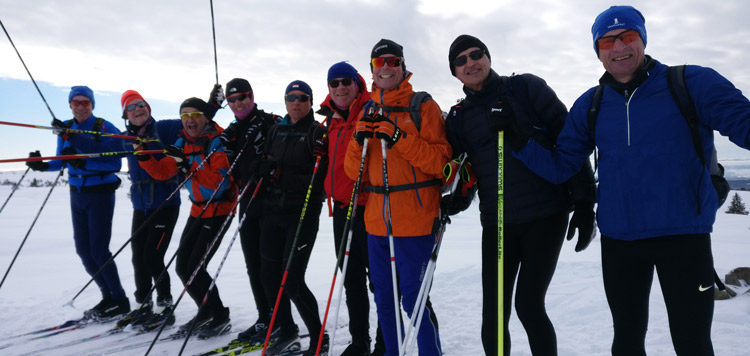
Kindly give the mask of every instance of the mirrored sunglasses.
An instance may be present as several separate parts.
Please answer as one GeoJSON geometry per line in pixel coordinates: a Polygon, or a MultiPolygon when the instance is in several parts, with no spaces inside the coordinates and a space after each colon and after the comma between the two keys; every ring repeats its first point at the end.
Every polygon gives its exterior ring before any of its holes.
{"type": "Polygon", "coordinates": [[[386,64],[390,67],[397,67],[402,65],[403,61],[403,57],[375,57],[377,58],[372,58],[371,63],[374,68],[382,68],[386,64]]]}
{"type": "Polygon", "coordinates": [[[205,114],[202,112],[185,112],[187,113],[182,113],[180,114],[180,118],[183,120],[193,119],[196,120],[205,114]]]}
{"type": "Polygon", "coordinates": [[[598,49],[602,49],[607,50],[613,48],[616,40],[619,39],[626,45],[632,43],[640,37],[638,31],[630,29],[619,34],[610,36],[605,36],[600,38],[596,41],[598,49]]]}
{"type": "Polygon", "coordinates": [[[141,102],[130,104],[126,106],[126,109],[129,113],[137,109],[135,108],[144,108],[147,106],[146,102],[142,101],[141,102]]]}
{"type": "Polygon", "coordinates": [[[70,102],[72,106],[76,107],[80,106],[87,107],[91,106],[92,102],[88,100],[71,100],[70,102]]]}

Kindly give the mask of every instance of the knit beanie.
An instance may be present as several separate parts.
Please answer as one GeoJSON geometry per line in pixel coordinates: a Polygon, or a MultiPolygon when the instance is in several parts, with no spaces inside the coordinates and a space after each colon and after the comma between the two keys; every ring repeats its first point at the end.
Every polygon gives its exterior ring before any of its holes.
{"type": "Polygon", "coordinates": [[[371,54],[371,58],[375,58],[380,56],[384,54],[391,54],[398,57],[403,57],[403,47],[391,40],[386,39],[382,39],[376,43],[372,50],[371,54]]]}
{"type": "Polygon", "coordinates": [[[455,76],[455,68],[453,62],[460,53],[470,48],[477,47],[483,51],[489,59],[491,59],[490,54],[487,47],[482,41],[475,37],[470,35],[462,34],[455,39],[451,45],[449,51],[448,60],[449,58],[449,65],[452,75],[455,76]]]}
{"type": "Polygon", "coordinates": [[[204,100],[195,97],[191,97],[182,102],[180,106],[180,113],[184,107],[189,107],[194,108],[198,110],[204,114],[209,120],[212,120],[217,108],[213,108],[210,104],[207,104],[204,100]]]}
{"type": "Polygon", "coordinates": [[[617,29],[632,29],[638,32],[645,46],[647,42],[647,35],[645,25],[645,19],[640,11],[631,6],[612,6],[597,16],[592,26],[591,30],[593,37],[593,47],[598,57],[598,50],[596,41],[609,31],[617,29]]]}
{"type": "Polygon", "coordinates": [[[69,95],[69,104],[75,96],[85,96],[91,101],[93,110],[95,107],[95,101],[93,92],[89,87],[85,86],[72,86],[69,95]]]}
{"type": "Polygon", "coordinates": [[[358,77],[358,72],[353,66],[346,62],[342,61],[334,64],[330,67],[328,71],[327,80],[329,81],[336,78],[351,78],[356,81],[358,77]]]}
{"type": "Polygon", "coordinates": [[[298,90],[301,91],[310,96],[310,100],[312,103],[312,98],[313,96],[311,87],[306,83],[303,81],[299,80],[295,80],[288,85],[285,91],[285,95],[292,91],[298,90]]]}
{"type": "Polygon", "coordinates": [[[240,78],[235,78],[231,80],[226,84],[226,96],[238,93],[249,93],[249,97],[253,97],[253,93],[252,88],[250,84],[247,80],[240,78]]]}
{"type": "Polygon", "coordinates": [[[126,108],[133,100],[139,99],[145,103],[150,113],[151,109],[147,101],[135,90],[128,90],[122,94],[121,99],[121,105],[123,114],[123,118],[126,118],[125,114],[126,108]]]}

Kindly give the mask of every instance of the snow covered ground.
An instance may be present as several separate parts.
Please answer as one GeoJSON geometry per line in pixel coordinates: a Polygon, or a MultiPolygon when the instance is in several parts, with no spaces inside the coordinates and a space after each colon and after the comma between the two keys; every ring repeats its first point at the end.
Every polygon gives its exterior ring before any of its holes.
{"type": "MultiPolygon", "coordinates": [[[[64,306],[89,279],[74,251],[67,185],[55,188],[0,292],[0,346],[26,339],[5,340],[5,338],[56,324],[81,316],[83,311],[97,303],[100,296],[95,286],[90,286],[76,299],[74,308],[64,306]]],[[[454,356],[483,355],[479,334],[481,305],[480,230],[476,202],[468,211],[454,218],[447,231],[438,262],[432,297],[434,307],[440,322],[440,332],[445,354],[454,356]]],[[[573,241],[565,244],[547,298],[547,307],[557,332],[559,354],[564,356],[581,355],[609,355],[612,336],[611,318],[603,291],[600,263],[600,242],[598,237],[585,252],[575,254],[573,241]]],[[[184,355],[192,355],[229,340],[255,320],[256,316],[240,248],[236,240],[217,282],[222,297],[231,310],[233,333],[210,341],[191,339],[184,355]]],[[[0,272],[5,272],[50,188],[29,188],[28,183],[34,178],[52,181],[56,174],[30,172],[0,215],[2,246],[0,250],[0,272]]],[[[27,341],[0,350],[1,355],[101,355],[114,348],[150,340],[152,336],[139,336],[122,340],[122,335],[107,337],[69,347],[55,347],[70,341],[101,333],[112,325],[92,325],[85,328],[39,340],[27,341]],[[48,347],[53,349],[40,352],[31,352],[48,347]]],[[[717,355],[749,355],[750,348],[750,293],[725,301],[717,301],[713,327],[713,341],[717,355]]],[[[713,236],[713,248],[716,270],[721,277],[735,267],[750,266],[750,216],[725,214],[726,205],[718,215],[713,236]]],[[[325,307],[335,263],[335,257],[330,218],[324,213],[321,217],[321,228],[307,274],[307,282],[317,297],[322,312],[325,307]]],[[[647,352],[651,355],[674,355],[661,291],[655,283],[652,290],[647,352]]],[[[129,237],[132,208],[127,195],[127,179],[124,186],[118,190],[111,250],[116,251],[129,237]]],[[[115,259],[122,281],[131,299],[134,286],[129,246],[115,259]]],[[[514,356],[530,355],[526,334],[515,315],[510,324],[514,356]]],[[[186,322],[197,311],[194,303],[186,296],[176,310],[177,324],[186,322]]],[[[209,267],[209,273],[214,273],[235,231],[235,220],[209,267]]],[[[177,355],[182,341],[156,344],[151,355],[177,355]]],[[[183,203],[180,220],[167,256],[171,257],[187,217],[189,204],[183,203]]],[[[345,328],[337,333],[335,354],[340,353],[350,338],[345,328]]],[[[0,181],[18,181],[22,172],[1,172],[0,181]]],[[[172,293],[176,298],[183,289],[178,279],[173,271],[172,293]]],[[[11,185],[0,185],[0,204],[4,203],[11,191],[11,185]]],[[[113,354],[118,355],[143,355],[147,349],[143,347],[113,354]]],[[[750,192],[738,192],[745,203],[750,202],[750,192]]],[[[348,318],[343,305],[339,323],[346,323],[348,318]]],[[[375,323],[375,310],[373,306],[370,319],[375,323]]],[[[305,326],[297,316],[298,323],[303,330],[305,326]]]]}

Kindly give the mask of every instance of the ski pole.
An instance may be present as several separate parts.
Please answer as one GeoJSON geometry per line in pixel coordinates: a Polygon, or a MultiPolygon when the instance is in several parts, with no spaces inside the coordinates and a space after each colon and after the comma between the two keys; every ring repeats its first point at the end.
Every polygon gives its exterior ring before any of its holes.
{"type": "Polygon", "coordinates": [[[386,225],[389,242],[390,260],[392,280],[393,295],[394,299],[395,320],[397,331],[398,350],[401,354],[402,336],[402,328],[400,314],[400,305],[398,295],[397,275],[395,255],[394,239],[392,227],[391,207],[390,203],[387,164],[387,143],[385,139],[381,139],[381,146],[383,165],[383,177],[385,193],[384,196],[384,207],[387,211],[386,225]]]}
{"type": "MultiPolygon", "coordinates": [[[[197,274],[200,270],[207,259],[216,242],[223,234],[228,223],[234,215],[228,214],[216,235],[207,247],[199,262],[186,283],[183,290],[166,317],[167,318],[173,315],[176,308],[197,274]]],[[[247,141],[240,151],[222,179],[217,185],[217,187],[204,205],[203,208],[190,227],[187,233],[183,233],[183,236],[189,236],[198,225],[198,223],[210,205],[219,190],[218,190],[227,178],[231,176],[233,170],[249,141],[247,141]]],[[[145,300],[150,300],[152,294],[158,284],[168,272],[168,269],[183,246],[185,240],[181,240],[175,252],[150,289],[145,300]]],[[[144,356],[149,354],[155,344],[158,340],[166,325],[162,324],[144,356]]],[[[233,210],[240,203],[238,198],[231,210],[233,210]]],[[[223,146],[218,146],[213,152],[223,146]]],[[[203,161],[208,161],[208,156],[203,161]]],[[[147,302],[145,302],[139,308],[139,309],[147,302]]]]}
{"type": "MultiPolygon", "coordinates": [[[[416,344],[415,340],[420,329],[424,311],[431,287],[437,260],[447,223],[450,223],[450,219],[447,213],[441,211],[438,226],[436,230],[436,241],[432,251],[431,256],[425,271],[424,275],[410,320],[409,329],[399,356],[403,356],[411,352],[416,344]]],[[[465,162],[467,154],[463,152],[459,157],[459,163],[456,170],[456,176],[451,184],[449,192],[449,199],[452,201],[460,179],[460,172],[465,162]]]]}
{"type": "Polygon", "coordinates": [[[63,165],[59,172],[48,193],[44,200],[42,205],[38,211],[33,221],[14,256],[0,283],[0,289],[5,281],[13,265],[21,251],[41,213],[58,182],[64,171],[66,165],[63,165]]]}
{"type": "MultiPolygon", "coordinates": [[[[96,131],[67,128],[62,130],[66,133],[70,133],[85,134],[96,135],[104,137],[122,138],[123,139],[139,140],[142,142],[158,142],[159,140],[155,138],[144,138],[133,136],[119,134],[107,133],[96,131]]],[[[45,126],[29,124],[10,122],[4,121],[0,121],[0,125],[9,125],[23,127],[42,129],[53,130],[61,130],[61,129],[56,127],[50,126],[45,126]]]]}
{"type": "Polygon", "coordinates": [[[119,151],[96,153],[80,153],[76,154],[55,156],[39,157],[31,157],[8,159],[4,159],[0,160],[0,163],[23,162],[28,162],[50,160],[64,160],[83,159],[107,157],[112,157],[123,156],[131,154],[138,155],[162,153],[164,150],[147,150],[143,151],[119,151]]]}
{"type": "Polygon", "coordinates": [[[216,41],[215,20],[214,15],[213,0],[210,0],[211,18],[212,30],[213,38],[214,60],[215,64],[216,84],[220,83],[219,82],[218,71],[218,63],[216,45],[216,41]]]}
{"type": "Polygon", "coordinates": [[[504,212],[504,131],[498,131],[498,175],[497,177],[498,201],[498,263],[497,267],[498,283],[498,356],[503,355],[504,349],[504,336],[505,332],[504,317],[504,247],[504,224],[503,220],[504,212]]]}
{"type": "MultiPolygon", "coordinates": [[[[178,186],[144,222],[138,227],[118,250],[106,261],[102,265],[99,269],[89,280],[76,294],[70,301],[64,304],[73,307],[73,303],[78,296],[101,274],[104,268],[116,258],[142,229],[146,227],[149,222],[158,214],[155,214],[164,207],[168,201],[172,199],[188,181],[203,165],[221,146],[218,146],[217,148],[208,153],[205,159],[199,163],[195,170],[191,171],[188,175],[178,186]]],[[[157,151],[158,153],[162,151],[157,151]]]]}
{"type": "Polygon", "coordinates": [[[367,150],[368,139],[366,136],[363,141],[363,146],[358,176],[353,189],[347,213],[347,219],[344,226],[343,233],[347,236],[347,240],[342,240],[337,256],[337,259],[327,303],[318,340],[316,352],[316,356],[319,355],[327,321],[330,306],[340,264],[343,258],[341,278],[338,284],[338,298],[330,342],[329,354],[333,354],[333,350],[336,330],[337,328],[338,318],[341,302],[342,285],[346,275],[347,268],[352,237],[352,230],[351,225],[354,220],[356,213],[355,207],[357,202],[362,178],[367,150]]]}
{"type": "Polygon", "coordinates": [[[8,39],[15,51],[18,57],[25,69],[36,89],[46,106],[54,121],[56,118],[48,103],[42,93],[37,84],[35,80],[31,74],[23,59],[10,36],[7,30],[0,19],[0,25],[5,33],[8,39]]]}
{"type": "MultiPolygon", "coordinates": [[[[208,288],[198,309],[198,315],[207,303],[209,294],[216,284],[216,281],[222,269],[235,240],[238,235],[246,217],[247,211],[260,190],[263,178],[261,177],[256,184],[256,186],[251,196],[245,211],[242,212],[240,221],[238,223],[237,228],[216,271],[211,283],[208,288]]],[[[195,324],[194,322],[190,327],[179,353],[178,356],[182,355],[188,341],[194,330],[195,324]]],[[[252,182],[249,180],[237,198],[237,206],[252,182]]],[[[219,231],[220,233],[223,229],[223,225],[219,231]]]]}
{"type": "Polygon", "coordinates": [[[314,182],[322,156],[317,156],[310,182],[308,187],[298,223],[292,242],[288,259],[284,270],[280,287],[276,299],[264,344],[261,356],[265,356],[266,354],[267,348],[272,332],[275,319],[282,296],[291,265],[299,238],[301,229],[310,198],[314,182]]]}
{"type": "Polygon", "coordinates": [[[11,191],[11,192],[0,209],[0,213],[1,213],[14,193],[16,191],[27,174],[31,168],[27,168],[25,172],[24,172],[22,176],[17,183],[15,183],[11,191]]]}

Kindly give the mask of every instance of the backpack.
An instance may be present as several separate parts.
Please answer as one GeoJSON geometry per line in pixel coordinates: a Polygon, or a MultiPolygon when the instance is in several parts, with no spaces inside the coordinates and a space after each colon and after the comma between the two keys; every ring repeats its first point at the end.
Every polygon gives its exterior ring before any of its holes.
{"type": "MultiPolygon", "coordinates": [[[[670,92],[682,115],[685,119],[690,129],[695,151],[699,158],[702,166],[707,166],[705,154],[702,151],[702,143],[698,129],[699,122],[698,117],[694,103],[689,93],[684,77],[685,65],[669,66],[667,70],[667,81],[670,92]]],[[[711,160],[709,168],[711,172],[717,172],[710,175],[712,184],[717,193],[718,199],[718,207],[721,207],[726,200],[731,187],[723,176],[724,168],[717,161],[711,160]]],[[[602,98],[604,86],[600,84],[593,93],[587,117],[591,139],[595,141],[595,126],[602,98]]],[[[597,166],[598,160],[595,151],[595,167],[597,166]]],[[[713,154],[715,155],[715,146],[713,154]]],[[[698,212],[700,215],[700,206],[698,212]]]]}
{"type": "Polygon", "coordinates": [[[423,103],[433,99],[429,93],[422,91],[417,91],[412,95],[409,106],[408,108],[402,107],[381,106],[377,107],[382,109],[386,112],[409,112],[413,122],[418,130],[421,130],[421,107],[423,103]]]}

